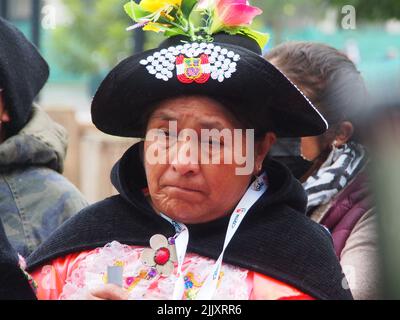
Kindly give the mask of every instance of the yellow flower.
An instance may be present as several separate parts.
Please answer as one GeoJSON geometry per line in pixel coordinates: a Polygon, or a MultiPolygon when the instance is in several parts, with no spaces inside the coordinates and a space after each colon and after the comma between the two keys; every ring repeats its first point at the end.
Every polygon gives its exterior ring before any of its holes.
{"type": "Polygon", "coordinates": [[[164,32],[165,30],[166,25],[158,24],[160,23],[148,22],[143,28],[144,31],[164,32]]]}
{"type": "Polygon", "coordinates": [[[164,8],[166,8],[170,6],[180,6],[182,1],[183,0],[142,0],[139,5],[145,11],[153,13],[158,11],[164,8]]]}

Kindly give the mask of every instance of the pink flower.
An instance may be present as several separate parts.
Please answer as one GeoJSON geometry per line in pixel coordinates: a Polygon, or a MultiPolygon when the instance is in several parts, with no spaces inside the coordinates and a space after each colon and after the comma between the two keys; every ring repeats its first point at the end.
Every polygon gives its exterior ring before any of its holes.
{"type": "Polygon", "coordinates": [[[215,2],[216,8],[215,6],[217,16],[218,18],[224,26],[237,26],[250,25],[255,17],[263,13],[261,9],[249,5],[248,1],[244,0],[216,0],[215,2]]]}
{"type": "Polygon", "coordinates": [[[196,7],[197,10],[203,10],[207,9],[211,7],[211,3],[210,0],[199,0],[199,1],[196,7]]]}

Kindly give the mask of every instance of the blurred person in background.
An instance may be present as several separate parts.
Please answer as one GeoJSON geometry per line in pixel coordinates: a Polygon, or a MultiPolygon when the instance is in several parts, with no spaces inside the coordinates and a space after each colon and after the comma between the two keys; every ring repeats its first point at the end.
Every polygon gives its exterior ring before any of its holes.
{"type": "Polygon", "coordinates": [[[67,147],[67,134],[64,128],[52,121],[46,113],[33,103],[34,99],[47,81],[49,74],[48,66],[35,47],[11,24],[0,18],[0,178],[0,218],[4,225],[7,234],[15,250],[24,256],[28,255],[42,242],[63,222],[87,205],[86,201],[78,190],[65,178],[61,175],[67,147]]]}
{"type": "MultiPolygon", "coordinates": [[[[347,276],[355,299],[379,299],[379,272],[377,255],[378,241],[376,226],[377,219],[372,202],[366,170],[368,159],[366,148],[360,143],[358,121],[366,111],[367,94],[364,82],[354,63],[345,55],[333,48],[322,44],[302,42],[289,42],[279,46],[268,53],[265,58],[278,68],[305,93],[328,121],[329,129],[325,134],[317,137],[305,137],[298,140],[298,157],[293,157],[287,164],[303,184],[308,196],[307,214],[313,220],[327,227],[332,234],[336,253],[347,276]]],[[[297,145],[294,140],[279,143],[290,149],[297,145]]]]}
{"type": "Polygon", "coordinates": [[[400,171],[400,146],[399,142],[400,136],[400,88],[394,85],[387,87],[378,95],[373,97],[373,109],[367,120],[369,131],[368,142],[371,160],[370,171],[374,194],[376,201],[376,210],[378,214],[378,226],[380,248],[379,255],[381,263],[383,283],[382,288],[382,298],[400,300],[400,277],[398,272],[400,265],[400,253],[397,249],[400,244],[399,230],[400,224],[400,217],[399,213],[400,203],[399,191],[400,171]]]}

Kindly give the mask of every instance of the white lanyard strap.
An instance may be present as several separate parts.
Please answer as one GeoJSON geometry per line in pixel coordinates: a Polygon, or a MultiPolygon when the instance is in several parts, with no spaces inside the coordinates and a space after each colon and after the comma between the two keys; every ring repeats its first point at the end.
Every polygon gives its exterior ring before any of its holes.
{"type": "MultiPolygon", "coordinates": [[[[211,300],[217,288],[219,277],[220,272],[222,265],[223,258],[225,251],[247,213],[254,204],[264,193],[267,189],[266,183],[261,183],[256,191],[253,187],[249,188],[235,209],[231,216],[229,223],[228,228],[225,239],[223,249],[219,257],[210,272],[204,283],[200,289],[196,297],[196,300],[211,300]]],[[[265,181],[266,175],[264,174],[257,179],[256,183],[259,183],[259,181],[265,181]]]]}
{"type": "Polygon", "coordinates": [[[177,276],[178,278],[175,284],[174,289],[173,296],[173,300],[181,300],[184,293],[185,286],[184,281],[184,276],[182,270],[183,265],[186,253],[189,239],[189,233],[187,227],[182,223],[177,222],[168,217],[163,214],[160,215],[173,225],[175,229],[176,234],[175,239],[175,245],[178,265],[177,270],[177,276]]]}
{"type": "MultiPolygon", "coordinates": [[[[204,283],[200,289],[196,297],[196,300],[211,300],[217,288],[220,272],[225,251],[247,213],[257,200],[264,194],[267,189],[266,178],[266,174],[264,173],[256,180],[257,188],[254,188],[253,184],[247,191],[233,212],[230,219],[226,235],[222,252],[212,268],[204,283]]],[[[175,228],[178,235],[175,240],[175,245],[177,254],[178,266],[177,274],[178,279],[175,285],[173,297],[174,300],[181,300],[184,293],[184,277],[182,271],[182,267],[188,246],[189,234],[187,227],[183,224],[177,222],[162,214],[160,215],[172,224],[175,228]]]]}

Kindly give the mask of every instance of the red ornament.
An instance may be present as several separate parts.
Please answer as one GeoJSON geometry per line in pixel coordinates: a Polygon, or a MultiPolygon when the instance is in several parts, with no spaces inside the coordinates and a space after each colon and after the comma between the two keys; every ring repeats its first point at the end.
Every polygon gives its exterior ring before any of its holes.
{"type": "Polygon", "coordinates": [[[199,84],[204,84],[209,80],[211,75],[209,59],[208,55],[203,54],[198,58],[186,57],[182,54],[176,57],[177,77],[181,83],[188,84],[195,82],[199,84]]]}
{"type": "Polygon", "coordinates": [[[154,257],[154,260],[157,265],[164,265],[169,261],[170,257],[170,250],[164,247],[157,250],[154,257]]]}

